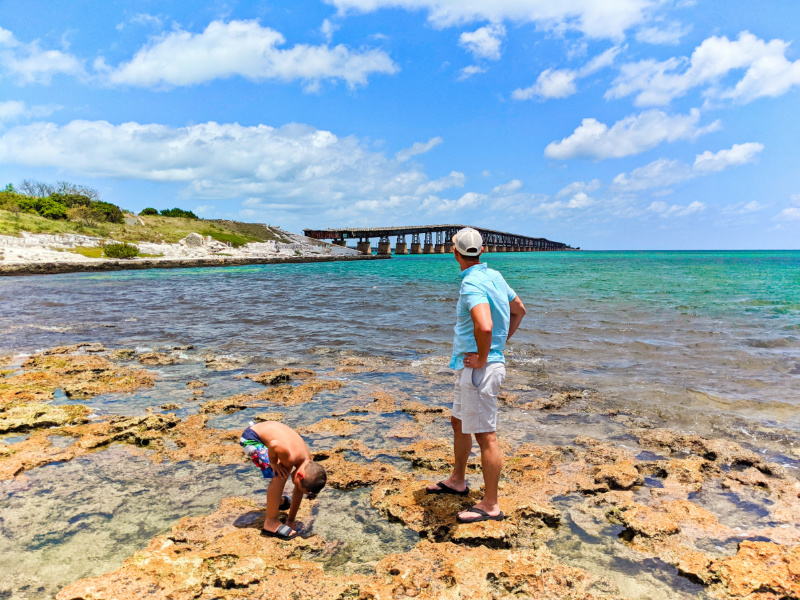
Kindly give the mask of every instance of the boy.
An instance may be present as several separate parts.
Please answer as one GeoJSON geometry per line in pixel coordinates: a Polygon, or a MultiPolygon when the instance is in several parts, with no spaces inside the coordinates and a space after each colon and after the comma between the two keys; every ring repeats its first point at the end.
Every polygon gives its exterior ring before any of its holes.
{"type": "Polygon", "coordinates": [[[312,461],[309,449],[299,434],[284,424],[273,421],[267,421],[248,427],[242,434],[240,443],[244,451],[262,471],[264,478],[272,479],[267,490],[266,515],[261,535],[278,538],[284,540],[290,540],[297,536],[298,532],[294,530],[296,516],[305,493],[312,499],[326,485],[327,476],[324,467],[312,461]],[[286,523],[282,524],[277,517],[280,509],[285,508],[283,491],[290,474],[294,487],[286,523]]]}

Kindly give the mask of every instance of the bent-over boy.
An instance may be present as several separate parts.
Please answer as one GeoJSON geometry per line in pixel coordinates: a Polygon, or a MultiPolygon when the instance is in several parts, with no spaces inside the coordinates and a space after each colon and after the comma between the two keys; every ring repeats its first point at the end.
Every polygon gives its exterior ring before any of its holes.
{"type": "Polygon", "coordinates": [[[295,530],[295,519],[304,494],[313,499],[326,484],[327,476],[323,467],[312,460],[309,450],[302,437],[289,427],[281,423],[273,421],[266,421],[249,427],[243,431],[240,441],[243,450],[262,471],[264,478],[271,479],[267,490],[266,513],[262,535],[287,540],[293,539],[298,534],[295,530]],[[278,511],[286,508],[283,495],[283,491],[290,475],[294,488],[285,525],[278,518],[278,511]]]}

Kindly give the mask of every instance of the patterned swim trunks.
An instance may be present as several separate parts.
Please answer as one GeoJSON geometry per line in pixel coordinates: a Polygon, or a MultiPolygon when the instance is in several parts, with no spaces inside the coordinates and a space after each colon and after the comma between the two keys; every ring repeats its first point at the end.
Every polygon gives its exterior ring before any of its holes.
{"type": "Polygon", "coordinates": [[[261,469],[264,478],[273,478],[274,474],[269,461],[268,450],[256,433],[249,427],[243,433],[239,441],[243,450],[250,458],[255,465],[261,469]]]}

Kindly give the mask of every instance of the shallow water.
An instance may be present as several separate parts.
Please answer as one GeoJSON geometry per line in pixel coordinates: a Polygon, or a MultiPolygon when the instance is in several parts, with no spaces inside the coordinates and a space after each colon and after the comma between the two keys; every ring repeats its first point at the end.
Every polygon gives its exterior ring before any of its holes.
{"type": "MultiPolygon", "coordinates": [[[[527,400],[565,389],[585,390],[569,411],[527,411],[501,407],[501,437],[513,447],[520,443],[568,444],[579,434],[609,440],[639,452],[627,428],[642,423],[729,437],[746,443],[792,469],[797,469],[800,425],[800,252],[544,253],[487,256],[490,266],[500,269],[525,302],[529,313],[509,347],[509,376],[505,387],[527,400]]],[[[209,426],[227,429],[243,427],[260,412],[283,412],[286,422],[298,428],[369,402],[377,388],[397,397],[446,407],[451,400],[450,343],[459,278],[452,256],[421,256],[371,262],[125,272],[0,279],[0,354],[19,354],[82,341],[100,341],[110,348],[160,349],[192,343],[195,349],[180,352],[181,364],[149,368],[159,373],[155,388],[80,400],[99,414],[135,415],[174,402],[180,417],[196,412],[202,402],[264,388],[236,375],[290,365],[314,368],[324,377],[344,378],[348,385],[336,392],[320,394],[312,405],[288,407],[267,404],[210,419],[209,426]],[[380,357],[384,364],[373,372],[343,373],[332,370],[342,357],[380,357]],[[228,370],[208,370],[205,360],[213,355],[235,361],[228,370]],[[194,399],[185,382],[198,378],[209,383],[200,399],[194,399]]],[[[14,481],[0,482],[0,565],[0,599],[51,597],[64,583],[111,570],[182,516],[212,512],[222,496],[263,494],[263,479],[248,465],[229,467],[191,463],[155,465],[121,445],[70,462],[34,469],[14,481]]],[[[369,505],[368,490],[323,493],[308,527],[335,544],[325,567],[350,572],[367,572],[384,554],[406,551],[419,537],[401,526],[387,522],[369,505]]],[[[685,598],[702,592],[668,566],[627,554],[606,522],[603,535],[587,534],[573,519],[571,500],[562,509],[568,518],[550,545],[558,559],[608,577],[630,598],[685,598]]],[[[733,528],[769,525],[757,496],[750,505],[721,492],[706,490],[695,500],[733,528]]],[[[412,417],[399,412],[355,421],[359,428],[352,436],[377,449],[404,444],[386,433],[412,417]]],[[[447,419],[443,416],[422,427],[426,437],[448,437],[447,419]]],[[[338,436],[308,435],[312,449],[330,448],[342,440],[338,436]]],[[[17,434],[0,440],[9,444],[24,438],[17,434]]],[[[55,402],[74,403],[61,394],[55,402]]]]}

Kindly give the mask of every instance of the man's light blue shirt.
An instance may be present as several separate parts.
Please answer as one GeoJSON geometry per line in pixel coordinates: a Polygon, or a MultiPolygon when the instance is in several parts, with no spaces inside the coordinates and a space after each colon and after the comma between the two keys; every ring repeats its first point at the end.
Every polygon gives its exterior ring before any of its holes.
{"type": "Polygon", "coordinates": [[[486,264],[477,264],[462,271],[460,275],[462,280],[457,308],[457,320],[454,330],[453,352],[450,367],[454,369],[462,369],[465,352],[478,352],[474,334],[474,324],[471,317],[471,311],[476,305],[489,303],[493,326],[491,347],[488,357],[488,363],[505,363],[503,353],[508,335],[510,320],[510,303],[517,295],[499,272],[488,268],[486,264]]]}

